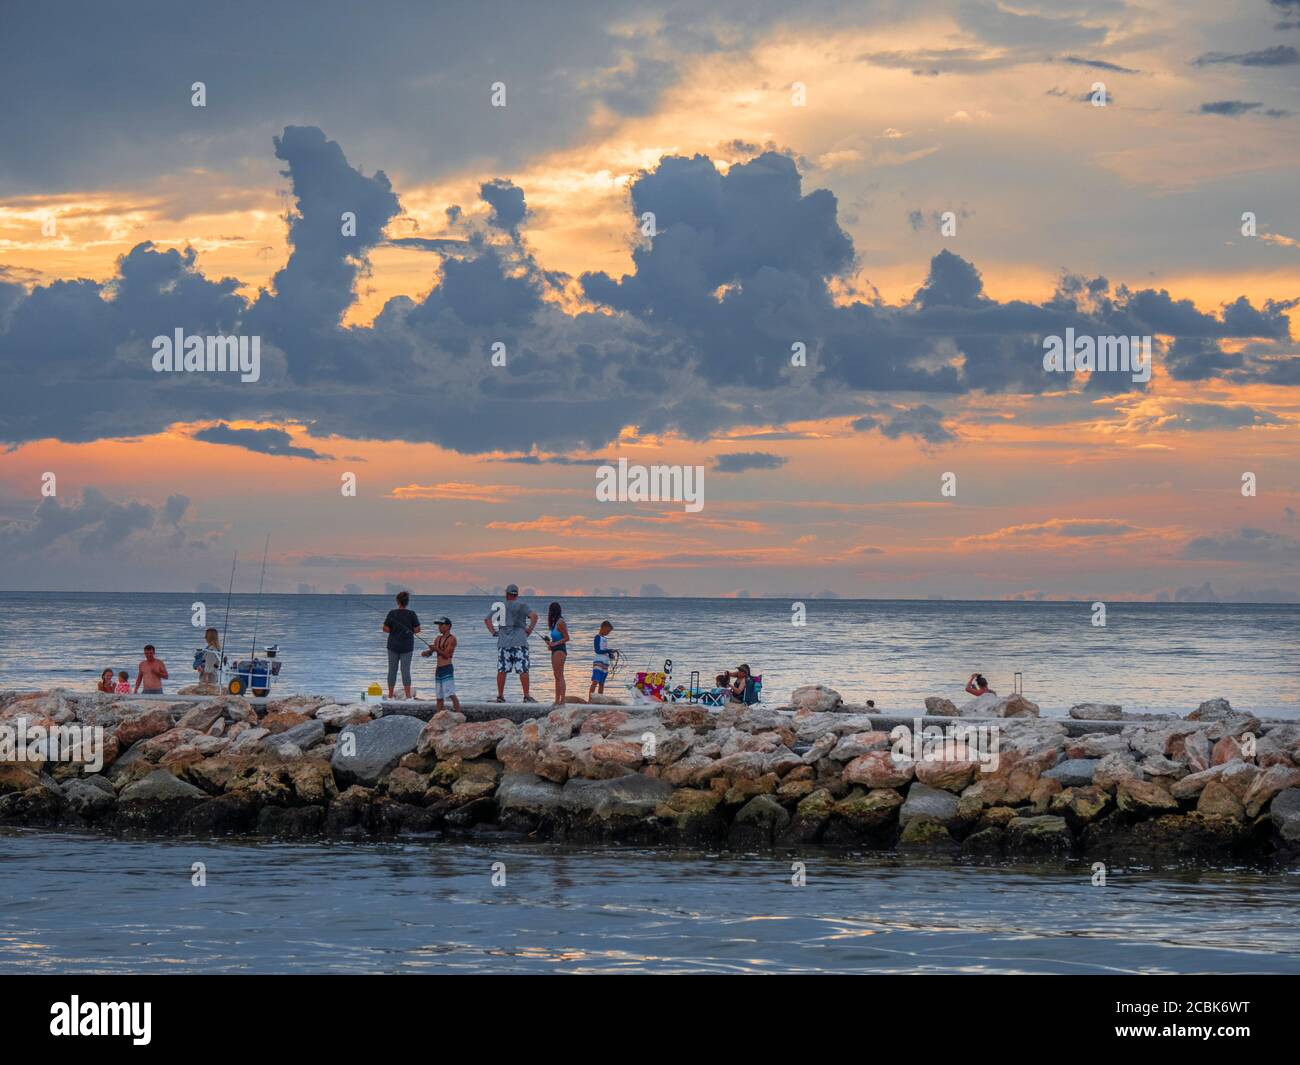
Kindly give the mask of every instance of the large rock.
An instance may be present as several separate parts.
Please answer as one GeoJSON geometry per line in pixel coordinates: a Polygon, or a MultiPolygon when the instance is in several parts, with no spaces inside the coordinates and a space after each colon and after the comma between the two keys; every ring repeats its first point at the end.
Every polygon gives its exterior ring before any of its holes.
{"type": "Polygon", "coordinates": [[[1042,815],[1031,817],[1019,817],[1007,822],[1006,828],[1008,849],[1022,853],[1064,853],[1073,847],[1073,836],[1064,817],[1053,815],[1042,815]]]}
{"type": "Polygon", "coordinates": [[[1067,759],[1045,771],[1042,775],[1059,782],[1064,788],[1091,786],[1097,768],[1101,759],[1067,759]]]}
{"type": "Polygon", "coordinates": [[[425,725],[420,719],[405,715],[391,715],[360,725],[349,725],[340,732],[340,738],[331,761],[335,776],[341,786],[346,787],[353,784],[373,786],[383,773],[397,765],[402,756],[414,750],[425,725]],[[348,736],[354,737],[355,753],[345,754],[348,736]]]}
{"type": "Polygon", "coordinates": [[[324,739],[326,727],[324,722],[313,718],[284,730],[263,741],[266,745],[277,747],[285,743],[292,744],[305,751],[324,739]]]}
{"type": "Polygon", "coordinates": [[[959,716],[966,717],[1012,718],[1021,717],[1031,717],[1036,718],[1040,716],[1038,705],[1030,701],[1020,694],[998,696],[992,693],[987,693],[971,700],[959,708],[959,716]]]}
{"type": "Polygon", "coordinates": [[[933,760],[923,759],[916,763],[914,768],[916,780],[931,787],[959,794],[971,784],[979,769],[979,762],[969,760],[933,760]]]}
{"type": "Polygon", "coordinates": [[[757,795],[750,799],[736,814],[730,830],[730,839],[733,846],[769,846],[791,823],[791,815],[770,795],[757,795]]]}
{"type": "Polygon", "coordinates": [[[941,824],[948,826],[958,820],[958,797],[949,791],[934,788],[918,781],[912,784],[908,790],[905,801],[899,810],[899,823],[903,828],[916,817],[928,817],[941,824]]]}
{"type": "Polygon", "coordinates": [[[1081,827],[1097,819],[1109,807],[1109,797],[1105,791],[1094,785],[1068,787],[1051,797],[1049,804],[1049,812],[1054,815],[1063,816],[1074,826],[1081,827]]]}
{"type": "Polygon", "coordinates": [[[821,685],[806,685],[795,689],[790,696],[790,706],[795,710],[810,710],[814,712],[832,712],[838,710],[843,704],[843,699],[839,692],[821,685]]]}
{"type": "Polygon", "coordinates": [[[1125,813],[1143,817],[1152,817],[1178,810],[1178,803],[1168,791],[1156,782],[1125,779],[1119,782],[1116,788],[1116,799],[1119,810],[1125,813]]]}
{"type": "Polygon", "coordinates": [[[114,733],[122,749],[128,748],[138,741],[155,737],[171,729],[172,723],[171,715],[166,707],[156,707],[123,719],[117,726],[114,733]]]}
{"type": "Polygon", "coordinates": [[[65,782],[62,786],[63,795],[70,809],[79,816],[87,820],[96,820],[103,816],[116,805],[116,795],[111,785],[103,778],[99,778],[102,783],[93,782],[88,778],[74,778],[65,782]]]}
{"type": "Polygon", "coordinates": [[[537,817],[555,812],[561,805],[562,789],[560,785],[530,773],[505,773],[496,789],[496,800],[501,813],[514,811],[537,817]]]}
{"type": "Polygon", "coordinates": [[[1068,711],[1070,718],[1086,720],[1121,720],[1123,712],[1122,704],[1105,704],[1089,702],[1072,706],[1068,711]]]}
{"type": "Polygon", "coordinates": [[[1284,843],[1294,846],[1300,846],[1300,788],[1289,788],[1274,797],[1270,806],[1270,819],[1277,834],[1284,843]]]}
{"type": "Polygon", "coordinates": [[[1300,769],[1278,765],[1274,765],[1260,773],[1251,784],[1244,797],[1245,816],[1252,818],[1257,817],[1276,795],[1288,789],[1300,787],[1300,769]]]}
{"type": "Polygon", "coordinates": [[[177,778],[165,770],[154,770],[148,776],[126,785],[118,799],[124,806],[128,802],[169,802],[193,800],[200,800],[207,797],[200,789],[177,778]]]}
{"type": "Polygon", "coordinates": [[[1199,813],[1209,816],[1226,817],[1235,820],[1242,820],[1245,815],[1244,805],[1238,797],[1226,786],[1217,780],[1211,780],[1204,787],[1200,793],[1196,808],[1199,813]]]}
{"type": "Polygon", "coordinates": [[[1190,712],[1187,716],[1187,720],[1210,721],[1218,721],[1227,720],[1235,715],[1228,700],[1222,697],[1217,697],[1201,703],[1195,711],[1190,712]]]}
{"type": "Polygon", "coordinates": [[[500,741],[517,732],[517,726],[509,720],[499,719],[493,721],[458,724],[444,731],[431,731],[426,729],[424,735],[420,737],[418,749],[422,754],[432,749],[440,759],[456,757],[475,758],[493,752],[500,741]]]}
{"type": "Polygon", "coordinates": [[[951,700],[941,697],[931,696],[925,698],[924,703],[927,714],[933,716],[959,716],[958,708],[951,700]]]}
{"type": "Polygon", "coordinates": [[[650,816],[658,804],[666,802],[674,789],[665,781],[648,777],[637,772],[605,780],[569,779],[561,790],[561,807],[570,814],[606,820],[631,817],[638,818],[650,816]]]}
{"type": "Polygon", "coordinates": [[[846,783],[863,785],[869,788],[895,788],[908,783],[914,778],[914,763],[910,758],[895,759],[891,751],[871,751],[854,759],[844,768],[842,776],[846,783]]]}

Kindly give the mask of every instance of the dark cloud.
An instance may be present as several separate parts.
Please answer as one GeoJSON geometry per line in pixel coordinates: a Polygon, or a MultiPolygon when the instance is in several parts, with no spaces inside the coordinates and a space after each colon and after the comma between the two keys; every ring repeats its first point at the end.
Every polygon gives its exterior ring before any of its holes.
{"type": "MultiPolygon", "coordinates": [[[[423,296],[391,298],[369,327],[343,326],[342,318],[401,204],[385,173],[363,174],[318,128],[290,127],[273,143],[292,191],[289,260],[252,302],[240,297],[236,278],[208,279],[197,269],[195,253],[140,244],[120,259],[115,277],[23,286],[0,281],[0,370],[9,386],[0,397],[0,441],[16,443],[48,437],[77,441],[148,434],[175,423],[241,420],[304,424],[309,435],[434,442],[463,452],[527,455],[603,449],[631,425],[648,435],[676,432],[701,441],[733,427],[778,426],[801,419],[859,415],[871,394],[1037,393],[1062,389],[1070,377],[1043,372],[1041,338],[1072,326],[1077,333],[1168,336],[1172,372],[1183,378],[1300,385],[1300,360],[1288,351],[1290,302],[1237,300],[1211,315],[1163,290],[1112,288],[1105,278],[1064,277],[1053,296],[1042,302],[992,300],[974,263],[946,250],[933,257],[923,285],[903,304],[833,298],[831,285],[854,275],[854,243],[839,225],[837,198],[825,189],[805,191],[794,159],[769,150],[722,173],[707,156],[666,157],[631,183],[629,233],[652,211],[657,234],[636,247],[630,274],[585,273],[577,283],[598,310],[568,313],[555,298],[570,280],[540,267],[518,233],[527,220],[524,191],[501,178],[482,186],[495,220],[487,225],[449,219],[458,234],[431,250],[440,256],[440,275],[423,296]],[[154,374],[150,340],[179,328],[189,333],[260,336],[263,378],[253,385],[203,374],[154,374]],[[1229,357],[1217,345],[1224,339],[1252,342],[1229,357]],[[355,214],[356,236],[343,235],[343,213],[355,214]],[[797,344],[806,347],[807,367],[790,362],[797,344]]],[[[881,431],[941,443],[952,439],[937,410],[923,405],[882,414],[881,431]]],[[[1135,387],[1126,375],[1093,374],[1088,392],[1127,391],[1135,387]]],[[[243,437],[259,450],[288,445],[286,436],[243,437]]]]}
{"type": "Polygon", "coordinates": [[[1068,64],[1082,66],[1112,72],[1130,74],[1140,74],[1140,70],[1125,67],[1108,61],[1089,59],[1076,56],[1063,56],[1062,61],[1068,64]]]}
{"type": "Polygon", "coordinates": [[[1198,537],[1188,542],[1182,552],[1182,558],[1209,561],[1300,563],[1300,540],[1258,528],[1243,527],[1237,531],[1217,536],[1198,537]]]}
{"type": "Polygon", "coordinates": [[[117,501],[90,485],[83,490],[80,500],[64,504],[58,497],[43,498],[31,518],[22,520],[0,520],[0,546],[7,556],[27,556],[66,543],[72,544],[78,552],[95,554],[107,552],[140,534],[162,534],[171,546],[196,546],[196,542],[188,541],[181,524],[189,506],[189,498],[179,494],[170,495],[161,505],[156,506],[136,500],[117,501]]]}
{"type": "Polygon", "coordinates": [[[496,179],[480,185],[480,197],[492,207],[491,220],[492,225],[515,236],[527,213],[523,191],[508,180],[496,179]]]}
{"type": "Polygon", "coordinates": [[[1278,45],[1267,48],[1240,53],[1210,52],[1197,57],[1191,62],[1195,65],[1202,66],[1216,64],[1228,64],[1255,67],[1267,67],[1293,65],[1300,63],[1300,54],[1295,47],[1288,45],[1278,45]]]}
{"type": "Polygon", "coordinates": [[[288,433],[280,429],[237,429],[222,423],[192,433],[194,439],[209,443],[235,446],[266,455],[300,457],[315,460],[322,460],[331,458],[312,449],[294,446],[288,433]]]}
{"type": "Polygon", "coordinates": [[[1254,112],[1270,118],[1277,118],[1288,117],[1292,112],[1277,108],[1265,108],[1261,102],[1253,101],[1223,100],[1201,103],[1199,110],[1201,114],[1213,115],[1233,118],[1254,112]]]}
{"type": "Polygon", "coordinates": [[[768,470],[780,468],[788,461],[785,457],[770,453],[756,451],[724,454],[717,456],[712,468],[718,473],[741,473],[754,470],[768,470]]]}
{"type": "Polygon", "coordinates": [[[911,436],[930,444],[947,444],[957,439],[956,435],[943,424],[943,412],[923,404],[912,408],[904,408],[886,416],[866,415],[853,421],[850,426],[856,431],[868,431],[877,429],[888,438],[895,439],[905,436],[911,436]]]}

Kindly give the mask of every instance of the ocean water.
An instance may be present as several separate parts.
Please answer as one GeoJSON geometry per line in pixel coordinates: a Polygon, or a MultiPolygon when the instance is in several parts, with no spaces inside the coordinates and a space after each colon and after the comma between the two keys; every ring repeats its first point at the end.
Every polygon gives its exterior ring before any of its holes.
{"type": "MultiPolygon", "coordinates": [[[[929,694],[960,700],[969,673],[980,670],[999,693],[1012,691],[1015,672],[1022,672],[1024,692],[1049,714],[1062,714],[1078,701],[1114,702],[1132,711],[1189,711],[1206,698],[1223,695],[1239,708],[1281,717],[1300,718],[1300,605],[1108,603],[1106,627],[1093,626],[1091,604],[809,599],[805,625],[792,625],[792,604],[784,600],[731,599],[575,598],[562,603],[573,637],[566,673],[570,693],[585,693],[590,679],[589,647],[599,622],[607,618],[616,626],[611,642],[626,653],[623,669],[607,685],[607,693],[622,694],[633,673],[674,660],[675,678],[685,683],[696,669],[706,684],[716,672],[747,661],[764,679],[764,701],[780,701],[800,684],[827,683],[852,703],[873,698],[881,711],[915,713],[929,694]]],[[[203,638],[191,622],[196,595],[180,593],[121,594],[0,592],[0,688],[70,687],[92,690],[102,668],[135,670],[144,643],[153,642],[173,675],[168,690],[193,682],[192,657],[203,638]]],[[[277,690],[356,698],[372,680],[384,683],[386,666],[382,620],[392,601],[388,596],[264,595],[260,605],[254,595],[235,595],[229,614],[227,653],[248,654],[256,628],[258,646],[279,643],[283,665],[277,690]]],[[[432,640],[434,616],[447,614],[459,639],[455,674],[462,699],[484,699],[495,696],[495,644],[481,623],[494,601],[488,597],[418,596],[412,602],[432,640]]],[[[534,694],[543,701],[554,697],[549,657],[537,634],[532,641],[534,694]]],[[[433,661],[414,657],[416,692],[433,693],[433,661]]],[[[206,601],[208,624],[224,626],[225,596],[206,601]]],[[[544,619],[548,600],[533,597],[531,604],[544,619]]],[[[519,699],[517,679],[510,677],[506,698],[519,699]]]]}
{"type": "Polygon", "coordinates": [[[1157,875],[1143,869],[1112,867],[1105,887],[1093,887],[1087,864],[1053,868],[903,861],[887,856],[805,852],[806,886],[792,884],[791,856],[697,855],[670,851],[566,848],[545,845],[423,842],[290,844],[180,841],[161,843],[0,829],[0,973],[596,972],[1118,973],[1300,973],[1300,932],[1294,918],[1298,874],[1213,870],[1157,875]],[[194,862],[206,866],[206,887],[192,886],[194,862]],[[505,885],[492,886],[493,864],[504,864],[505,885]]]}

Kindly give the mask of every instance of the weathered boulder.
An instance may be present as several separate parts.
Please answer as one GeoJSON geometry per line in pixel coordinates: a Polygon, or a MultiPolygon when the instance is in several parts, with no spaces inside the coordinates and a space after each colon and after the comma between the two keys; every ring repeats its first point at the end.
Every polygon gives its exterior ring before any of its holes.
{"type": "Polygon", "coordinates": [[[1166,788],[1154,782],[1134,779],[1124,779],[1119,781],[1116,787],[1116,799],[1119,810],[1124,813],[1143,817],[1151,817],[1178,810],[1178,803],[1166,788]]]}
{"type": "Polygon", "coordinates": [[[335,777],[341,787],[357,784],[374,785],[383,773],[397,765],[402,756],[414,750],[425,725],[420,719],[404,715],[391,715],[360,725],[350,725],[341,730],[339,743],[331,760],[335,777]]]}
{"type": "Polygon", "coordinates": [[[918,817],[927,817],[945,826],[950,826],[958,821],[958,797],[949,791],[938,789],[917,781],[909,787],[905,800],[899,810],[899,823],[903,828],[912,820],[918,817]]]}
{"type": "Polygon", "coordinates": [[[979,772],[980,763],[972,760],[935,760],[923,759],[914,765],[915,779],[931,787],[959,794],[969,785],[979,772]]]}
{"type": "Polygon", "coordinates": [[[1111,792],[1124,781],[1144,779],[1144,774],[1137,762],[1130,757],[1120,754],[1110,754],[1103,757],[1094,769],[1092,782],[1111,792]]]}
{"type": "MultiPolygon", "coordinates": [[[[841,823],[857,834],[873,834],[884,825],[892,826],[896,819],[896,813],[904,803],[904,797],[894,789],[878,788],[865,793],[857,789],[845,797],[831,804],[830,811],[836,822],[841,823]]],[[[825,792],[815,792],[797,808],[798,817],[806,819],[813,815],[818,805],[825,803],[819,796],[830,794],[825,792]]]]}
{"type": "Polygon", "coordinates": [[[1100,759],[1067,759],[1045,771],[1043,776],[1056,780],[1065,788],[1084,787],[1092,784],[1096,770],[1100,763],[1100,759]]]}
{"type": "Polygon", "coordinates": [[[1245,815],[1245,809],[1241,800],[1226,786],[1217,780],[1211,780],[1205,784],[1200,793],[1196,808],[1199,813],[1209,816],[1226,817],[1235,820],[1242,820],[1245,815]]]}
{"type": "Polygon", "coordinates": [[[277,734],[273,734],[262,742],[268,745],[279,746],[285,743],[290,743],[305,751],[324,739],[326,730],[324,722],[313,718],[283,730],[277,734]]]}
{"type": "Polygon", "coordinates": [[[517,726],[509,720],[498,719],[485,722],[469,722],[457,725],[444,731],[431,731],[427,728],[419,739],[418,752],[425,753],[430,749],[434,750],[440,759],[453,757],[474,758],[493,752],[501,740],[517,732],[517,726]]]}
{"type": "Polygon", "coordinates": [[[993,710],[1001,702],[1001,697],[991,692],[976,697],[961,705],[958,709],[958,715],[964,717],[991,717],[998,716],[993,710]]]}
{"type": "Polygon", "coordinates": [[[1086,720],[1122,720],[1123,708],[1118,704],[1108,704],[1089,702],[1072,706],[1068,711],[1070,718],[1086,720]]]}
{"type": "Polygon", "coordinates": [[[688,840],[701,840],[721,837],[727,831],[727,824],[721,813],[722,796],[715,791],[689,788],[677,788],[667,800],[655,807],[654,817],[671,824],[678,837],[688,840]]]}
{"type": "Polygon", "coordinates": [[[125,786],[119,794],[115,819],[117,826],[150,830],[175,830],[181,827],[189,810],[207,798],[204,792],[193,785],[179,779],[164,769],[156,769],[148,775],[125,786]]]}
{"type": "Polygon", "coordinates": [[[871,731],[845,735],[839,738],[827,756],[838,762],[848,762],[872,751],[888,750],[891,746],[889,734],[881,731],[871,731]]]}
{"type": "Polygon", "coordinates": [[[1300,788],[1290,788],[1276,795],[1271,802],[1269,814],[1274,830],[1281,841],[1290,846],[1300,846],[1300,788]]]}
{"type": "Polygon", "coordinates": [[[731,844],[737,847],[770,845],[780,833],[784,831],[791,822],[791,816],[773,797],[764,794],[753,797],[735,814],[729,834],[731,844]]]}
{"type": "Polygon", "coordinates": [[[910,758],[895,759],[890,750],[869,752],[854,759],[843,769],[842,778],[846,783],[863,785],[869,788],[894,788],[909,783],[914,777],[914,764],[910,758]]]}
{"type": "Polygon", "coordinates": [[[128,748],[140,740],[155,737],[171,729],[172,725],[171,715],[166,707],[155,707],[122,719],[113,732],[123,749],[128,748]]]}
{"type": "Polygon", "coordinates": [[[1187,715],[1186,720],[1211,721],[1221,721],[1232,717],[1234,713],[1228,700],[1222,697],[1218,697],[1202,702],[1197,709],[1187,715]]]}
{"type": "Polygon", "coordinates": [[[665,781],[651,778],[642,774],[635,773],[605,780],[569,779],[562,788],[561,803],[563,809],[573,815],[602,819],[645,817],[653,813],[656,806],[670,798],[673,788],[665,781]]]}
{"type": "Polygon", "coordinates": [[[898,848],[902,851],[931,851],[950,852],[958,849],[958,845],[945,826],[934,819],[924,816],[918,816],[911,820],[901,831],[898,841],[898,848]]]}
{"type": "Polygon", "coordinates": [[[809,710],[815,712],[832,712],[838,710],[843,704],[843,699],[839,692],[821,685],[807,685],[796,688],[791,694],[790,705],[794,710],[809,710]]]}
{"type": "Polygon", "coordinates": [[[74,778],[67,781],[62,785],[63,796],[69,807],[73,812],[84,819],[94,821],[107,814],[116,804],[116,794],[110,783],[101,777],[102,784],[93,782],[90,778],[74,778]]]}
{"type": "Polygon", "coordinates": [[[178,727],[191,728],[200,731],[205,731],[215,722],[223,717],[223,705],[219,702],[197,704],[181,716],[177,723],[178,727]]]}
{"type": "Polygon", "coordinates": [[[959,711],[956,705],[949,699],[935,696],[925,697],[924,703],[927,714],[933,716],[959,716],[959,711]]]}
{"type": "Polygon", "coordinates": [[[371,708],[363,704],[354,704],[350,705],[328,705],[318,708],[313,716],[331,729],[340,728],[349,724],[359,724],[370,721],[372,717],[371,708]]]}
{"type": "Polygon", "coordinates": [[[1051,814],[1065,817],[1070,824],[1077,828],[1087,825],[1102,815],[1109,805],[1110,800],[1107,793],[1095,785],[1068,787],[1050,798],[1048,809],[1051,814]]]}
{"type": "Polygon", "coordinates": [[[1250,785],[1243,799],[1245,815],[1251,818],[1257,817],[1277,794],[1288,789],[1300,787],[1300,769],[1286,766],[1274,765],[1260,773],[1250,785]]]}
{"type": "Polygon", "coordinates": [[[1068,852],[1073,846],[1073,836],[1064,817],[1049,814],[1031,817],[1021,817],[1008,821],[1006,827],[1008,848],[1018,853],[1040,854],[1068,852]]]}

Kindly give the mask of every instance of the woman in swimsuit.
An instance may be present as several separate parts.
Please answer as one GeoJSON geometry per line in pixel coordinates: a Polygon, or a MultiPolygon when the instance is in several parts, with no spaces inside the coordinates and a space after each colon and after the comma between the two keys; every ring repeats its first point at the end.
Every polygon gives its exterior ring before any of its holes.
{"type": "Polygon", "coordinates": [[[115,691],[114,671],[110,668],[102,672],[100,681],[98,685],[97,690],[101,692],[111,693],[115,691]]]}
{"type": "Polygon", "coordinates": [[[565,662],[567,658],[567,644],[570,637],[567,625],[563,618],[561,605],[557,602],[551,602],[548,611],[548,634],[543,638],[551,652],[552,665],[555,681],[555,706],[561,706],[565,703],[566,689],[564,674],[565,662]]]}

